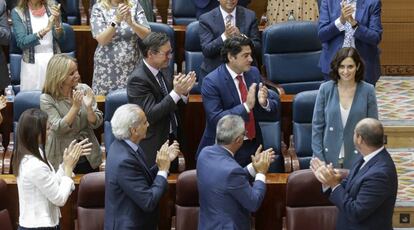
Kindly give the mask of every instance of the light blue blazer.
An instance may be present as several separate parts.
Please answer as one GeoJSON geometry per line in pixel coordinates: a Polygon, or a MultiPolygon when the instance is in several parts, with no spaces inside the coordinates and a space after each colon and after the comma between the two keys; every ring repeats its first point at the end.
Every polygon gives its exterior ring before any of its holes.
{"type": "Polygon", "coordinates": [[[321,84],[317,97],[314,110],[312,124],[312,148],[314,156],[328,163],[333,163],[334,167],[339,167],[338,160],[342,143],[344,143],[345,156],[344,161],[344,168],[351,168],[353,161],[358,157],[358,152],[355,148],[353,141],[353,133],[356,125],[361,119],[369,117],[378,119],[378,113],[377,102],[375,93],[375,89],[372,85],[362,81],[358,83],[345,127],[343,127],[342,122],[340,109],[339,96],[337,84],[333,81],[329,81],[321,84]]]}

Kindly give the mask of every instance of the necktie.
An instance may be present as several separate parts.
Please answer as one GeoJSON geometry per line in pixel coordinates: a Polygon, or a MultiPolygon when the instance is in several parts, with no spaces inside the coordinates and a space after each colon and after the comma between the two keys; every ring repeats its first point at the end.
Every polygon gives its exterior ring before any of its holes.
{"type": "MultiPolygon", "coordinates": [[[[344,26],[345,30],[345,33],[343,47],[354,47],[353,40],[354,35],[355,31],[352,27],[352,25],[347,21],[344,26]]],[[[353,0],[347,0],[347,4],[351,4],[355,1],[353,0]]]]}
{"type": "MultiPolygon", "coordinates": [[[[256,133],[255,126],[255,122],[254,118],[253,111],[250,111],[249,116],[249,120],[245,123],[245,127],[247,132],[246,135],[248,139],[252,139],[255,138],[256,133]]],[[[248,93],[247,88],[243,80],[243,76],[241,75],[239,75],[236,77],[239,83],[238,84],[238,85],[242,100],[243,103],[246,102],[247,96],[248,93]]]]}
{"type": "Polygon", "coordinates": [[[226,21],[226,26],[228,24],[232,25],[232,20],[233,16],[230,14],[228,14],[225,19],[226,21]]]}
{"type": "MultiPolygon", "coordinates": [[[[162,72],[160,71],[159,71],[156,76],[158,80],[161,90],[162,93],[164,97],[168,95],[168,90],[167,92],[166,86],[164,81],[162,72]]],[[[177,127],[176,118],[174,112],[170,112],[170,123],[172,132],[177,138],[177,127]]]]}
{"type": "Polygon", "coordinates": [[[364,162],[365,162],[363,156],[358,162],[354,172],[351,178],[349,179],[352,180],[359,171],[364,162]]]}

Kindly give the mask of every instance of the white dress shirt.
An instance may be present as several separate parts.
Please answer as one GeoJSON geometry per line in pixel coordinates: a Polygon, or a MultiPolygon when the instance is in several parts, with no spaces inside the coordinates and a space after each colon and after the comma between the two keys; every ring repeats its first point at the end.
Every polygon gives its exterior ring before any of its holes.
{"type": "MultiPolygon", "coordinates": [[[[19,219],[19,225],[28,228],[49,227],[53,227],[59,224],[59,219],[61,215],[59,207],[63,206],[71,193],[75,188],[73,180],[71,178],[64,175],[64,171],[61,164],[57,172],[56,173],[52,166],[50,168],[42,161],[32,155],[26,155],[21,161],[19,168],[19,175],[17,178],[19,201],[19,210],[20,214],[19,219]]],[[[43,156],[43,152],[40,149],[40,151],[43,156]]]]}

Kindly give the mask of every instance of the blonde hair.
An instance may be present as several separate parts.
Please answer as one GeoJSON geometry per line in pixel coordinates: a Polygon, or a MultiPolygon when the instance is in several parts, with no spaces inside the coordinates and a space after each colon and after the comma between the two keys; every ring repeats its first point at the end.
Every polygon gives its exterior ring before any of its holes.
{"type": "MultiPolygon", "coordinates": [[[[106,10],[110,10],[112,7],[111,0],[98,0],[98,3],[102,4],[102,5],[106,10]]],[[[126,4],[127,4],[131,9],[133,5],[130,0],[123,0],[122,2],[126,4]]]]}
{"type": "MultiPolygon", "coordinates": [[[[17,5],[17,7],[23,10],[24,9],[28,9],[28,6],[29,0],[20,0],[17,5]]],[[[41,0],[41,4],[47,6],[45,7],[49,6],[49,5],[51,2],[47,0],[41,0]]]]}
{"type": "Polygon", "coordinates": [[[62,90],[63,83],[66,79],[69,74],[70,69],[70,65],[72,62],[76,64],[76,59],[73,58],[65,54],[55,54],[50,60],[47,66],[45,83],[42,92],[51,96],[56,99],[59,99],[64,97],[62,90]]]}

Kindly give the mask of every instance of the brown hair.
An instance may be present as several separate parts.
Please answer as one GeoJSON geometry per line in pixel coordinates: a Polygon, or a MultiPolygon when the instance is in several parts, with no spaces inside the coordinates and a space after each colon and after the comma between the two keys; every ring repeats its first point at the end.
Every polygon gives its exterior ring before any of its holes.
{"type": "Polygon", "coordinates": [[[13,175],[18,176],[19,172],[19,168],[21,161],[25,155],[31,155],[37,158],[41,161],[48,165],[48,167],[52,170],[47,160],[46,154],[44,151],[43,157],[40,153],[38,144],[45,144],[46,136],[46,129],[48,116],[45,112],[38,109],[31,108],[27,110],[20,116],[16,130],[16,146],[14,152],[13,163],[13,175]],[[40,143],[39,142],[39,136],[40,138],[40,143]]]}
{"type": "Polygon", "coordinates": [[[338,71],[339,67],[344,59],[348,58],[349,56],[355,62],[357,69],[355,76],[355,82],[359,82],[363,80],[364,74],[364,63],[356,49],[352,47],[344,47],[339,50],[336,54],[334,58],[331,63],[331,69],[330,76],[333,81],[337,82],[340,78],[338,71]]]}

